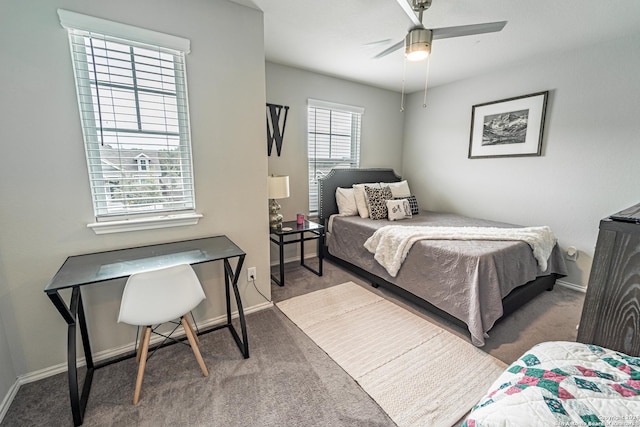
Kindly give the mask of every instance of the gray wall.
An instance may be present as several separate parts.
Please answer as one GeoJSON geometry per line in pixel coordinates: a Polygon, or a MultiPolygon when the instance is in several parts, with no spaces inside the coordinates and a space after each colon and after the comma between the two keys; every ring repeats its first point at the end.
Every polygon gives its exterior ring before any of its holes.
{"type": "MultiPolygon", "coordinates": [[[[0,13],[0,54],[4,66],[0,67],[0,143],[2,147],[2,166],[0,170],[0,225],[0,331],[0,397],[5,395],[15,377],[61,364],[66,361],[66,325],[42,290],[68,255],[213,235],[226,234],[248,253],[244,267],[257,266],[258,286],[265,295],[270,296],[266,181],[264,51],[262,12],[224,1],[191,0],[188,5],[170,0],[156,0],[87,2],[79,0],[38,1],[3,0],[0,13]],[[191,39],[191,51],[186,60],[190,104],[197,210],[205,216],[194,226],[96,236],[86,225],[94,221],[67,35],[58,22],[57,7],[191,39]]],[[[94,352],[101,352],[135,341],[135,328],[116,322],[123,280],[83,290],[94,352]]],[[[207,263],[196,268],[209,299],[196,310],[197,319],[214,319],[224,313],[224,274],[220,263],[207,263]]],[[[245,309],[266,303],[247,281],[244,269],[239,283],[245,309]]]]}
{"type": "Polygon", "coordinates": [[[525,225],[551,225],[562,247],[575,246],[581,251],[577,262],[567,262],[570,274],[564,281],[581,286],[587,285],[600,219],[640,201],[638,186],[640,179],[640,119],[640,80],[637,75],[640,68],[640,35],[543,58],[537,58],[501,72],[431,89],[428,93],[428,109],[421,109],[422,93],[410,95],[406,114],[403,170],[422,207],[525,225]],[[531,93],[550,90],[542,156],[487,159],[467,159],[472,105],[531,93]]]}
{"type": "MultiPolygon", "coordinates": [[[[281,155],[277,156],[275,146],[268,160],[269,174],[290,175],[290,198],[279,200],[284,221],[295,219],[296,213],[308,214],[307,119],[307,100],[310,98],[366,108],[362,120],[361,151],[361,167],[390,167],[401,175],[402,157],[401,149],[404,117],[400,111],[400,94],[398,93],[269,62],[266,65],[266,84],[267,102],[275,104],[286,105],[290,107],[287,120],[281,155]]],[[[287,245],[285,259],[295,255],[295,245],[287,245]]],[[[274,245],[272,252],[272,261],[277,263],[277,251],[274,245]]]]}

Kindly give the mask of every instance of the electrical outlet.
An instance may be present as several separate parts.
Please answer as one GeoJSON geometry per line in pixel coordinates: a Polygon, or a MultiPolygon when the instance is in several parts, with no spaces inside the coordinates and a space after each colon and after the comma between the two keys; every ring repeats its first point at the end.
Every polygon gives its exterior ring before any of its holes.
{"type": "Polygon", "coordinates": [[[565,256],[566,259],[570,261],[577,261],[578,256],[579,252],[575,246],[569,246],[566,251],[565,256]]]}
{"type": "Polygon", "coordinates": [[[249,267],[247,270],[247,280],[250,281],[254,281],[257,279],[256,272],[256,267],[249,267]]]}

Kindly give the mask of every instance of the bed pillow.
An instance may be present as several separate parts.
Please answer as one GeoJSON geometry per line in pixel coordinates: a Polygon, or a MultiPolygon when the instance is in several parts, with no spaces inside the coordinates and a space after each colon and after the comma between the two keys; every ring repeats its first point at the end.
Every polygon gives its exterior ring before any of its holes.
{"type": "Polygon", "coordinates": [[[364,183],[362,184],[355,184],[351,187],[355,190],[354,191],[358,213],[362,218],[368,218],[369,214],[367,196],[365,190],[365,186],[369,186],[373,188],[380,188],[380,183],[364,183]]]}
{"type": "Polygon", "coordinates": [[[380,188],[376,188],[365,186],[365,191],[367,195],[369,203],[369,217],[374,220],[387,219],[388,215],[388,209],[387,211],[386,201],[393,198],[391,191],[387,186],[380,188]]]}
{"type": "Polygon", "coordinates": [[[412,213],[410,205],[408,200],[405,198],[403,199],[391,200],[387,200],[386,204],[388,212],[388,219],[391,221],[401,220],[404,219],[412,218],[412,213]]]}
{"type": "Polygon", "coordinates": [[[416,197],[412,195],[412,196],[401,198],[396,198],[394,197],[395,200],[406,199],[409,203],[411,209],[412,215],[416,215],[419,214],[419,208],[418,203],[416,197]]]}
{"type": "Polygon", "coordinates": [[[399,182],[385,183],[381,183],[381,186],[389,186],[393,195],[393,197],[398,199],[401,198],[406,198],[412,195],[409,188],[407,180],[404,180],[399,182]]]}
{"type": "Polygon", "coordinates": [[[344,188],[338,187],[336,190],[336,201],[338,209],[338,213],[343,216],[353,216],[358,215],[358,210],[355,197],[354,190],[353,188],[344,188]]]}

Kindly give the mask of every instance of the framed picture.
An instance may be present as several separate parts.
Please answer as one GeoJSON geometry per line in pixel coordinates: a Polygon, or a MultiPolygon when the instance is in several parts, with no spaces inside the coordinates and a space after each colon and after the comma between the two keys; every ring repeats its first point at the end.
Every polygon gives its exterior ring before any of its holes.
{"type": "Polygon", "coordinates": [[[472,106],[471,129],[469,151],[468,158],[512,157],[519,156],[540,156],[541,152],[546,106],[548,95],[548,91],[536,93],[472,106]]]}

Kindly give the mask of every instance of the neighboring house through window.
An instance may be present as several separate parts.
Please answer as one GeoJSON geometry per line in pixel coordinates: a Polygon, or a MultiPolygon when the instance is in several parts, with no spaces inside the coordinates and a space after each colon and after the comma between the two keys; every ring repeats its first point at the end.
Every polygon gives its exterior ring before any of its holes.
{"type": "Polygon", "coordinates": [[[189,40],[66,11],[58,10],[62,25],[68,30],[95,215],[97,221],[118,220],[181,213],[195,213],[195,203],[185,65],[185,54],[189,52],[189,40]]]}
{"type": "Polygon", "coordinates": [[[359,168],[361,124],[361,117],[364,112],[364,108],[310,99],[308,99],[308,162],[309,184],[309,210],[311,215],[318,212],[318,178],[323,177],[333,168],[359,168]]]}
{"type": "Polygon", "coordinates": [[[142,153],[135,157],[135,161],[137,162],[138,167],[138,171],[143,172],[145,172],[149,170],[149,165],[150,161],[149,157],[146,154],[142,153]]]}

